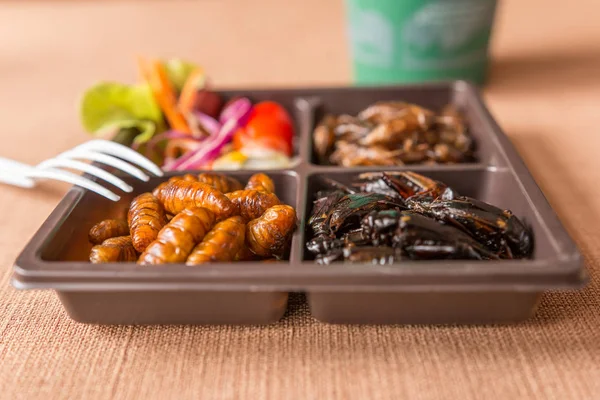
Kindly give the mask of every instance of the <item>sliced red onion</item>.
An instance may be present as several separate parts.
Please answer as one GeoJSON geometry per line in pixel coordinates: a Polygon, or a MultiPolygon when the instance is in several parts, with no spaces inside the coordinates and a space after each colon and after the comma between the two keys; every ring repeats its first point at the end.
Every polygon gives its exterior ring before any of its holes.
{"type": "Polygon", "coordinates": [[[250,114],[252,110],[252,103],[249,99],[244,97],[245,98],[240,98],[230,103],[224,108],[219,117],[220,124],[224,124],[233,119],[237,121],[240,126],[244,126],[248,121],[250,114]]]}
{"type": "Polygon", "coordinates": [[[204,165],[218,157],[224,145],[230,141],[234,133],[239,126],[237,119],[230,119],[223,124],[223,125],[216,136],[211,137],[203,142],[197,150],[185,154],[168,167],[172,170],[178,170],[178,171],[202,168],[204,165]]]}
{"type": "Polygon", "coordinates": [[[196,119],[204,128],[211,136],[217,134],[221,128],[221,124],[214,118],[202,112],[198,111],[194,111],[193,114],[196,119]]]}
{"type": "Polygon", "coordinates": [[[163,166],[162,165],[163,170],[168,171],[173,171],[177,170],[178,166],[186,160],[190,158],[194,153],[193,151],[187,153],[176,159],[165,159],[163,166]]]}

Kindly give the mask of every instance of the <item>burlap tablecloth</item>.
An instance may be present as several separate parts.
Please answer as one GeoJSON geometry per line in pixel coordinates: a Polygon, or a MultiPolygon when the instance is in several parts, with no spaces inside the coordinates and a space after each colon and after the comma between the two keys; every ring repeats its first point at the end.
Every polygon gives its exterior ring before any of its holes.
{"type": "MultiPolygon", "coordinates": [[[[263,327],[112,327],[83,325],[70,321],[53,292],[18,292],[8,285],[12,263],[20,250],[58,202],[68,186],[48,183],[35,192],[5,187],[0,188],[0,317],[0,399],[156,398],[199,399],[401,399],[600,399],[600,289],[598,282],[600,247],[600,25],[597,20],[600,4],[596,0],[563,2],[513,0],[502,2],[494,44],[495,60],[491,84],[486,88],[486,99],[583,252],[593,281],[583,292],[546,294],[535,319],[514,327],[387,327],[331,326],[313,321],[301,297],[293,297],[289,314],[279,324],[263,327]]],[[[76,101],[83,89],[100,78],[128,81],[135,79],[134,55],[179,56],[201,61],[220,86],[342,84],[349,80],[342,4],[338,1],[235,1],[231,0],[141,1],[28,1],[0,2],[0,155],[35,163],[88,139],[78,124],[76,101]]]]}

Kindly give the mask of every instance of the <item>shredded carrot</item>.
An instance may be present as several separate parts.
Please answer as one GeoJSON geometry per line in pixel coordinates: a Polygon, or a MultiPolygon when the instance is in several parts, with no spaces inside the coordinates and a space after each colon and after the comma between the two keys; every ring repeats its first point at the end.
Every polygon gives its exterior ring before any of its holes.
{"type": "Polygon", "coordinates": [[[185,133],[191,134],[191,131],[182,113],[177,108],[177,97],[166,72],[160,61],[155,60],[149,63],[141,57],[138,60],[140,72],[143,77],[149,85],[154,97],[164,114],[172,129],[185,133]]]}
{"type": "Polygon", "coordinates": [[[179,97],[178,106],[179,111],[185,114],[192,112],[195,106],[199,91],[204,86],[205,74],[203,68],[197,68],[191,72],[186,80],[179,97]]]}

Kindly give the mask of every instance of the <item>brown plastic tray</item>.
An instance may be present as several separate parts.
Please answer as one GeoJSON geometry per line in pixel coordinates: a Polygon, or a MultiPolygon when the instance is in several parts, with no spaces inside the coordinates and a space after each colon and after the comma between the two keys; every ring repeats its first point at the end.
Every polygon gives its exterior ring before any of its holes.
{"type": "MultiPolygon", "coordinates": [[[[311,313],[321,321],[336,323],[506,323],[524,320],[534,312],[541,292],[551,289],[574,289],[585,285],[587,277],[579,252],[508,139],[493,120],[474,87],[462,81],[408,86],[328,88],[280,90],[240,90],[221,92],[226,97],[245,95],[256,101],[270,99],[280,102],[294,115],[298,134],[295,145],[301,163],[289,171],[269,171],[277,186],[277,196],[297,209],[301,224],[294,236],[289,261],[277,263],[244,263],[214,264],[198,267],[179,265],[141,267],[131,263],[93,265],[86,261],[91,246],[87,241],[87,232],[94,223],[104,218],[123,215],[132,197],[157,185],[162,179],[156,178],[147,183],[125,179],[136,186],[135,193],[113,203],[83,189],[73,186],[27,245],[15,263],[12,285],[22,289],[54,289],[71,317],[80,322],[110,324],[263,324],[278,321],[286,311],[288,292],[306,292],[311,313]],[[531,225],[535,236],[535,250],[532,260],[496,261],[414,261],[388,266],[334,264],[329,266],[316,265],[305,250],[306,220],[312,205],[313,195],[320,186],[319,176],[328,176],[346,183],[362,171],[414,170],[455,187],[460,192],[511,210],[531,225]],[[324,112],[355,113],[376,100],[406,100],[436,109],[452,102],[465,112],[478,146],[476,163],[455,165],[370,168],[345,168],[315,165],[310,134],[316,121],[324,112]]],[[[240,179],[248,179],[252,171],[227,172],[240,179]]]]}

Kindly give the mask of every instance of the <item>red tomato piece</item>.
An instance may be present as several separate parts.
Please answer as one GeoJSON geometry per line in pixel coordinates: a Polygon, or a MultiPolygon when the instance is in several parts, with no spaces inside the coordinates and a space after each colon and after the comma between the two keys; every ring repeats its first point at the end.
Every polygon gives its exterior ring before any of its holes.
{"type": "Polygon", "coordinates": [[[240,128],[234,133],[233,140],[233,145],[236,150],[239,150],[245,147],[249,147],[253,145],[258,145],[263,147],[281,152],[291,157],[293,151],[291,142],[281,136],[264,135],[260,135],[257,137],[251,137],[246,129],[240,128]]]}

